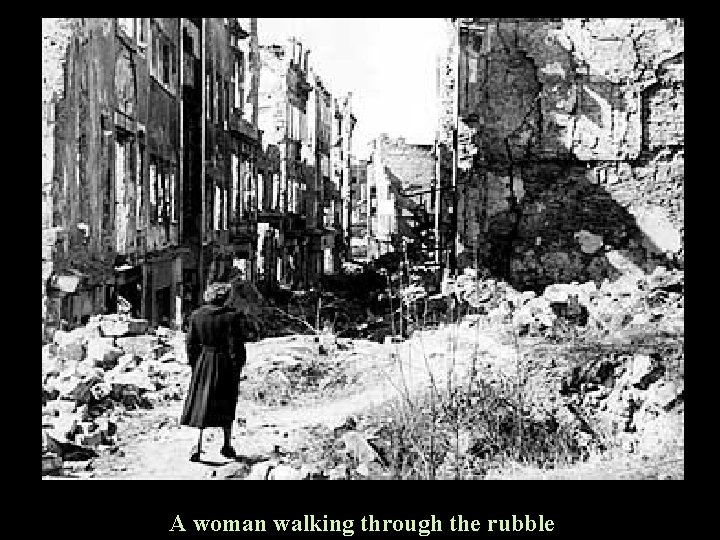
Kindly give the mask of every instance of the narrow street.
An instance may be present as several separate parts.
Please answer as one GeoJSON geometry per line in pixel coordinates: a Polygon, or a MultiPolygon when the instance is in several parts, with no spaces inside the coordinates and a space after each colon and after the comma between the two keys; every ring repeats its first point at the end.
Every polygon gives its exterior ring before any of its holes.
{"type": "Polygon", "coordinates": [[[684,18],[43,18],[42,155],[42,469],[43,479],[307,479],[684,478],[684,18]],[[182,421],[187,425],[226,425],[233,422],[234,452],[218,428],[206,429],[200,463],[189,460],[198,430],[179,425],[185,399],[193,405],[182,421]],[[236,383],[245,343],[248,361],[236,383]]]}
{"type": "MultiPolygon", "coordinates": [[[[178,401],[147,411],[128,413],[119,427],[116,450],[93,461],[91,470],[76,473],[84,477],[154,479],[194,479],[234,477],[243,478],[255,463],[271,460],[304,464],[303,478],[308,470],[320,474],[318,468],[312,466],[323,441],[349,417],[353,417],[395,401],[406,391],[413,394],[430,386],[430,372],[436,384],[446,385],[449,365],[445,362],[452,329],[441,332],[418,333],[414,339],[401,344],[347,343],[363,357],[356,367],[366,373],[361,382],[344,388],[343,396],[324,399],[322,395],[300,395],[296,403],[285,406],[264,406],[251,399],[242,399],[238,404],[234,443],[240,454],[239,463],[228,460],[219,455],[220,429],[209,429],[204,437],[207,445],[203,463],[191,463],[188,459],[191,447],[197,442],[197,430],[179,427],[178,423],[183,403],[178,401]],[[428,358],[443,359],[426,363],[428,358]]],[[[248,345],[249,363],[245,370],[253,373],[254,363],[266,361],[269,354],[282,357],[298,350],[298,344],[308,343],[312,338],[289,338],[248,345]]],[[[503,346],[490,336],[478,334],[478,351],[493,369],[510,373],[514,365],[514,352],[511,347],[503,346]]],[[[469,356],[458,350],[458,360],[454,369],[459,372],[467,370],[469,356]]]]}

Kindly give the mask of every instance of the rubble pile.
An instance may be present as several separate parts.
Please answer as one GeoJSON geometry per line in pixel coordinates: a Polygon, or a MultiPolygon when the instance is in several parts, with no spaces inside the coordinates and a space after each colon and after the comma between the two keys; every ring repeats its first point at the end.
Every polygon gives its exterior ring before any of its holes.
{"type": "Polygon", "coordinates": [[[650,347],[637,346],[638,352],[632,353],[628,350],[585,352],[582,361],[574,368],[563,382],[560,392],[566,407],[576,414],[582,413],[585,432],[606,446],[609,440],[619,443],[626,452],[652,452],[653,438],[648,436],[655,430],[665,431],[664,435],[676,431],[677,426],[682,425],[684,410],[684,355],[682,343],[674,339],[663,344],[653,343],[650,347]],[[670,423],[676,426],[670,430],[666,428],[670,423]]]}
{"type": "Polygon", "coordinates": [[[506,283],[492,279],[479,279],[471,269],[455,280],[444,280],[442,294],[447,297],[454,297],[466,313],[470,311],[486,315],[490,323],[512,323],[520,335],[545,336],[556,334],[559,327],[570,325],[606,335],[617,330],[628,328],[646,328],[650,323],[670,331],[682,331],[684,307],[684,272],[680,270],[668,270],[660,265],[649,275],[625,275],[613,282],[605,280],[599,286],[594,282],[549,285],[539,297],[534,291],[519,292],[506,283]]]}
{"type": "MultiPolygon", "coordinates": [[[[243,373],[244,380],[240,387],[241,397],[272,406],[284,406],[300,400],[325,399],[337,393],[347,394],[348,387],[359,384],[365,374],[360,368],[365,357],[372,354],[374,343],[338,338],[328,331],[317,336],[295,336],[291,338],[291,347],[284,346],[282,355],[277,353],[277,348],[272,346],[274,339],[264,340],[263,347],[268,346],[267,350],[258,350],[254,355],[253,362],[245,367],[243,373]]],[[[289,338],[276,338],[285,341],[289,338]]]]}
{"type": "Polygon", "coordinates": [[[92,317],[86,326],[69,331],[56,331],[52,343],[43,346],[42,392],[43,412],[43,471],[49,473],[58,471],[63,462],[95,456],[97,448],[113,446],[118,421],[124,411],[140,408],[151,408],[162,401],[182,399],[190,372],[184,353],[183,335],[162,327],[150,334],[147,321],[127,318],[121,315],[104,315],[92,317]]]}
{"type": "Polygon", "coordinates": [[[322,424],[309,426],[306,434],[308,438],[302,452],[291,452],[277,446],[271,456],[239,471],[234,467],[221,476],[225,478],[239,478],[255,480],[301,480],[305,479],[330,480],[391,478],[393,472],[390,468],[389,449],[384,443],[376,422],[369,418],[349,416],[341,426],[331,429],[322,424]]]}

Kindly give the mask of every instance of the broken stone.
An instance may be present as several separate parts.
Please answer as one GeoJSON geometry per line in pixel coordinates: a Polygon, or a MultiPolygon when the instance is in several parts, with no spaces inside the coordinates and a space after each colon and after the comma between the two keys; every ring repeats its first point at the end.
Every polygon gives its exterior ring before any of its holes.
{"type": "Polygon", "coordinates": [[[246,479],[251,480],[267,480],[272,470],[273,469],[278,466],[278,462],[273,460],[269,460],[254,464],[251,469],[249,474],[247,475],[246,479]]]}
{"type": "Polygon", "coordinates": [[[75,367],[75,372],[74,374],[82,379],[85,379],[93,377],[97,377],[102,379],[104,376],[104,370],[100,367],[95,366],[92,362],[86,360],[77,364],[75,367]]]}
{"type": "Polygon", "coordinates": [[[80,380],[77,384],[66,396],[62,396],[81,404],[88,403],[92,398],[91,387],[100,382],[101,382],[101,377],[95,375],[83,380],[80,380]]]}
{"type": "Polygon", "coordinates": [[[141,362],[141,358],[131,353],[126,353],[119,357],[118,360],[117,365],[113,368],[113,372],[125,372],[133,370],[141,362]]]}
{"type": "Polygon", "coordinates": [[[121,403],[126,407],[130,408],[134,408],[138,407],[142,404],[139,390],[134,387],[129,387],[125,386],[120,391],[121,396],[120,399],[121,403]]]}
{"type": "Polygon", "coordinates": [[[131,353],[142,358],[158,358],[170,348],[161,344],[157,336],[149,335],[139,335],[135,336],[119,337],[115,339],[116,345],[122,349],[126,353],[131,353]]]}
{"type": "Polygon", "coordinates": [[[56,454],[62,457],[63,453],[63,445],[67,443],[67,439],[63,437],[59,439],[54,436],[53,435],[50,430],[43,429],[43,447],[48,451],[56,454]]]}
{"type": "Polygon", "coordinates": [[[124,373],[112,373],[108,378],[107,382],[112,384],[114,389],[115,386],[124,387],[133,387],[140,390],[151,391],[156,391],[156,386],[155,385],[146,374],[138,370],[124,373]]]}
{"type": "Polygon", "coordinates": [[[588,254],[595,254],[603,245],[603,237],[600,235],[596,235],[586,230],[582,230],[574,235],[581,247],[581,252],[588,254]]]}
{"type": "Polygon", "coordinates": [[[47,402],[45,407],[48,412],[53,416],[59,416],[62,414],[74,413],[76,406],[74,402],[64,400],[56,399],[47,402]]]}
{"type": "Polygon", "coordinates": [[[302,364],[302,360],[290,354],[280,354],[272,357],[271,362],[272,364],[277,366],[282,369],[292,369],[297,367],[302,364]]]}
{"type": "Polygon", "coordinates": [[[78,423],[76,433],[78,435],[88,435],[92,433],[98,429],[98,425],[94,421],[90,420],[91,421],[83,421],[78,423]]]}
{"type": "Polygon", "coordinates": [[[645,354],[635,354],[633,357],[626,376],[629,383],[634,385],[638,383],[653,370],[653,361],[651,357],[645,354]]]}
{"type": "Polygon", "coordinates": [[[175,351],[169,351],[161,356],[158,361],[161,363],[173,362],[177,362],[177,357],[175,353],[175,351]]]}
{"type": "Polygon", "coordinates": [[[42,369],[43,375],[58,375],[62,369],[63,363],[57,354],[58,348],[57,344],[51,343],[42,346],[42,369]]]}
{"type": "Polygon", "coordinates": [[[373,447],[369,443],[365,436],[355,431],[351,431],[344,434],[341,439],[345,446],[346,451],[360,463],[370,463],[376,460],[379,460],[379,456],[373,447]]]}
{"type": "Polygon", "coordinates": [[[106,397],[109,396],[112,390],[112,386],[105,382],[101,382],[91,387],[91,392],[93,397],[95,401],[100,401],[106,397]]]}
{"type": "Polygon", "coordinates": [[[95,365],[104,369],[110,369],[116,365],[119,357],[123,354],[123,350],[115,346],[113,338],[100,338],[88,339],[86,356],[87,360],[93,362],[95,365]]]}
{"type": "Polygon", "coordinates": [[[84,446],[92,448],[96,448],[103,443],[103,436],[102,431],[96,430],[91,433],[80,437],[80,443],[84,446]]]}
{"type": "Polygon", "coordinates": [[[338,465],[338,466],[328,471],[328,478],[331,480],[344,480],[348,478],[349,474],[349,470],[347,466],[342,465],[338,465]]]}
{"type": "Polygon", "coordinates": [[[87,331],[83,328],[78,328],[71,331],[67,331],[59,330],[54,333],[53,338],[53,342],[60,348],[73,344],[83,346],[87,340],[87,331]]]}
{"type": "Polygon", "coordinates": [[[676,292],[681,293],[684,289],[684,273],[680,272],[670,272],[664,267],[658,266],[648,278],[648,286],[651,291],[661,290],[669,292],[676,292]]]}
{"type": "Polygon", "coordinates": [[[45,475],[54,473],[59,472],[62,468],[63,463],[61,457],[57,454],[48,452],[42,455],[42,474],[45,475]]]}
{"type": "Polygon", "coordinates": [[[83,418],[79,414],[73,413],[64,413],[59,416],[54,418],[51,420],[52,428],[47,429],[46,434],[56,441],[73,440],[74,437],[83,418]]]}
{"type": "Polygon", "coordinates": [[[59,395],[59,391],[54,388],[47,388],[43,385],[42,392],[42,401],[43,407],[49,401],[56,400],[59,395]]]}
{"type": "Polygon", "coordinates": [[[82,344],[76,343],[67,343],[67,344],[59,346],[57,352],[57,356],[65,362],[76,363],[80,362],[84,359],[85,353],[85,348],[82,344]]]}
{"type": "Polygon", "coordinates": [[[291,466],[286,464],[280,464],[270,470],[267,479],[270,480],[300,480],[304,479],[302,471],[291,466]]]}
{"type": "Polygon", "coordinates": [[[141,319],[119,319],[115,320],[109,319],[104,319],[100,324],[101,331],[104,336],[115,337],[119,337],[143,334],[148,331],[148,321],[141,319]]]}

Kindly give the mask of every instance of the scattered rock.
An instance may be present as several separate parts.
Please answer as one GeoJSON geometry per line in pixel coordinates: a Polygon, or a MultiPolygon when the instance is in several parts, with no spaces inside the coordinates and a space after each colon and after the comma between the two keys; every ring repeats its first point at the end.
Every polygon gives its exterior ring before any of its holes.
{"type": "Polygon", "coordinates": [[[269,480],[300,480],[304,479],[303,473],[301,469],[298,469],[286,464],[280,464],[269,471],[267,478],[269,480]]]}
{"type": "Polygon", "coordinates": [[[160,343],[160,339],[156,336],[152,335],[140,335],[134,336],[119,337],[115,339],[116,345],[126,353],[131,353],[143,359],[150,358],[158,358],[170,348],[160,343]]]}
{"type": "Polygon", "coordinates": [[[123,350],[115,346],[113,338],[105,338],[99,337],[88,340],[87,345],[87,351],[86,358],[95,365],[104,369],[110,369],[116,365],[120,357],[123,353],[123,350]]]}
{"type": "Polygon", "coordinates": [[[61,391],[61,396],[82,404],[89,403],[92,399],[93,396],[92,391],[92,387],[103,380],[99,375],[93,375],[80,381],[79,381],[73,389],[65,396],[63,396],[61,391]]]}
{"type": "Polygon", "coordinates": [[[52,453],[46,453],[42,455],[42,474],[45,475],[51,474],[59,472],[62,468],[63,461],[59,455],[52,453]]]}
{"type": "Polygon", "coordinates": [[[370,463],[376,460],[379,460],[379,456],[373,447],[368,442],[367,437],[356,431],[351,431],[344,434],[341,439],[345,446],[346,451],[360,463],[370,463]]]}
{"type": "Polygon", "coordinates": [[[100,330],[104,336],[115,337],[119,337],[143,334],[148,331],[148,321],[141,319],[135,319],[119,318],[115,319],[105,318],[100,322],[100,330]]]}
{"type": "Polygon", "coordinates": [[[246,478],[248,480],[267,480],[271,472],[274,468],[278,466],[278,462],[273,460],[269,460],[254,464],[246,478]]]}
{"type": "Polygon", "coordinates": [[[344,480],[349,478],[349,468],[344,465],[338,465],[336,468],[330,469],[327,473],[329,480],[344,480]]]}

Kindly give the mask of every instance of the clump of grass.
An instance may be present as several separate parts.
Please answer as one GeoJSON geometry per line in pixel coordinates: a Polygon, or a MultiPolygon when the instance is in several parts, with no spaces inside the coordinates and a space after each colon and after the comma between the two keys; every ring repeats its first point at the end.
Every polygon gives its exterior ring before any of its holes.
{"type": "Polygon", "coordinates": [[[551,414],[541,418],[531,416],[529,408],[521,403],[517,386],[513,380],[501,379],[492,383],[481,379],[473,367],[468,384],[447,389],[432,385],[425,392],[409,400],[407,395],[390,403],[384,413],[388,420],[385,431],[390,439],[391,457],[394,477],[400,479],[461,479],[484,478],[491,469],[501,467],[510,462],[550,469],[558,465],[574,463],[583,458],[584,450],[572,429],[562,425],[551,414]]]}

